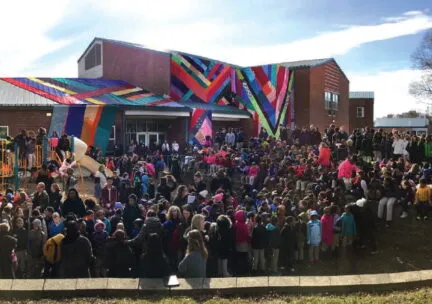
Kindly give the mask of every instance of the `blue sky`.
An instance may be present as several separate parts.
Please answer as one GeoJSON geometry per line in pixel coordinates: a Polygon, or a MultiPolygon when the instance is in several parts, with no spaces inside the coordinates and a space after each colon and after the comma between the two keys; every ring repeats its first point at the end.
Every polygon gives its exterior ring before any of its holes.
{"type": "Polygon", "coordinates": [[[408,94],[408,83],[421,75],[411,67],[410,56],[421,40],[426,30],[432,29],[432,2],[424,0],[400,1],[344,0],[284,0],[235,0],[186,0],[180,1],[158,0],[102,0],[47,0],[41,1],[8,1],[2,4],[0,12],[0,25],[4,30],[0,36],[0,76],[77,77],[77,59],[95,36],[134,42],[157,48],[185,51],[242,65],[246,65],[329,57],[334,57],[350,79],[350,90],[372,90],[376,92],[375,117],[392,112],[425,108],[408,94]]]}

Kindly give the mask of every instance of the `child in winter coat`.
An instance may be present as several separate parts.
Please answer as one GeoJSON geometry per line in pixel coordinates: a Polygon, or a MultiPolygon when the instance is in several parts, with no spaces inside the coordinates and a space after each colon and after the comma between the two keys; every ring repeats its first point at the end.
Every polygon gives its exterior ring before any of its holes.
{"type": "Polygon", "coordinates": [[[216,244],[217,244],[216,248],[218,260],[218,275],[225,277],[229,277],[230,275],[228,271],[228,260],[231,256],[231,250],[233,242],[232,223],[228,216],[224,215],[220,215],[217,219],[216,224],[217,225],[216,232],[217,240],[216,244]]]}
{"type": "Polygon", "coordinates": [[[105,214],[104,210],[98,210],[96,213],[95,218],[96,216],[96,220],[99,220],[103,222],[105,226],[104,227],[105,231],[109,234],[111,233],[111,223],[109,219],[105,216],[105,214]]]}
{"type": "Polygon", "coordinates": [[[345,211],[342,215],[340,221],[341,219],[341,234],[343,247],[347,246],[352,245],[354,238],[356,234],[356,226],[354,217],[351,212],[350,206],[346,204],[345,209],[345,211]]]}
{"type": "Polygon", "coordinates": [[[77,180],[74,176],[74,171],[72,168],[68,168],[70,169],[67,169],[67,172],[65,186],[65,191],[67,192],[71,189],[75,188],[76,183],[77,185],[77,180]]]}
{"type": "Polygon", "coordinates": [[[135,269],[136,263],[135,257],[133,251],[125,241],[126,237],[124,230],[116,230],[111,238],[108,239],[107,244],[107,257],[106,263],[109,273],[109,277],[120,278],[128,278],[132,277],[135,269]]]}
{"type": "Polygon", "coordinates": [[[294,221],[295,225],[296,239],[297,242],[295,248],[296,248],[295,253],[295,257],[296,261],[303,262],[304,258],[304,249],[306,241],[307,229],[307,221],[303,217],[299,215],[297,219],[297,221],[294,221]]]}
{"type": "Polygon", "coordinates": [[[268,264],[269,265],[271,265],[271,270],[273,274],[278,274],[279,250],[281,242],[281,237],[280,230],[277,224],[278,222],[278,217],[274,216],[271,219],[270,223],[266,224],[266,229],[268,234],[269,240],[269,249],[271,250],[270,255],[270,260],[268,264]]]}
{"type": "MultiPolygon", "coordinates": [[[[256,215],[254,212],[248,212],[247,215],[247,220],[246,222],[248,234],[250,240],[252,237],[252,233],[256,223],[255,219],[256,215]]],[[[252,248],[250,243],[249,241],[248,248],[248,255],[250,260],[252,260],[252,248]]]]}
{"type": "Polygon", "coordinates": [[[238,210],[235,214],[236,221],[234,226],[235,236],[236,256],[237,254],[236,265],[236,275],[242,274],[246,274],[249,270],[249,260],[248,256],[249,246],[251,238],[249,234],[247,225],[246,224],[246,214],[244,210],[238,210]]]}
{"type": "Polygon", "coordinates": [[[319,262],[319,254],[320,246],[322,239],[322,229],[321,224],[318,213],[315,211],[311,211],[310,216],[310,220],[307,225],[307,243],[309,246],[309,258],[311,263],[315,264],[319,262]]]}
{"type": "Polygon", "coordinates": [[[29,239],[28,247],[29,267],[29,272],[30,278],[40,278],[43,266],[43,259],[42,261],[43,253],[43,246],[45,238],[45,234],[42,230],[42,223],[40,219],[35,219],[32,224],[32,229],[29,233],[28,239],[29,239]]]}
{"type": "Polygon", "coordinates": [[[256,220],[256,225],[253,230],[251,243],[252,247],[253,259],[252,271],[257,271],[259,265],[261,271],[266,271],[265,250],[267,247],[267,234],[266,229],[263,223],[263,219],[261,215],[257,215],[256,220]]]}
{"type": "MultiPolygon", "coordinates": [[[[296,252],[298,242],[297,235],[298,234],[296,225],[295,218],[291,216],[288,216],[285,221],[283,228],[281,229],[280,244],[281,263],[286,271],[290,270],[291,272],[295,271],[294,267],[294,263],[296,252]]],[[[302,253],[303,255],[303,248],[302,253]]]]}
{"type": "Polygon", "coordinates": [[[13,231],[13,237],[17,239],[17,247],[15,250],[18,262],[18,273],[17,278],[25,278],[27,274],[27,264],[28,260],[27,256],[28,236],[28,232],[24,225],[24,219],[19,217],[15,222],[15,228],[13,231]]]}
{"type": "Polygon", "coordinates": [[[95,231],[93,234],[92,239],[93,252],[96,259],[94,269],[95,277],[106,277],[105,259],[106,257],[106,249],[108,237],[109,236],[105,229],[105,224],[101,220],[97,220],[94,227],[95,231]]]}
{"type": "Polygon", "coordinates": [[[96,200],[97,204],[100,204],[100,202],[102,195],[102,189],[101,184],[100,177],[95,177],[94,180],[94,196],[96,200]]]}
{"type": "Polygon", "coordinates": [[[333,248],[334,237],[333,230],[333,215],[331,215],[331,208],[329,207],[325,207],[324,210],[324,214],[321,219],[322,233],[322,251],[325,252],[329,249],[327,248],[333,248]]]}
{"type": "Polygon", "coordinates": [[[63,222],[61,220],[59,213],[55,212],[54,214],[53,212],[53,221],[49,224],[48,231],[48,237],[52,237],[63,232],[64,226],[63,222]]]}
{"type": "Polygon", "coordinates": [[[333,217],[333,247],[332,245],[333,250],[337,250],[338,246],[339,248],[340,238],[341,227],[340,212],[339,207],[335,205],[333,205],[329,208],[331,208],[331,213],[333,217]]]}

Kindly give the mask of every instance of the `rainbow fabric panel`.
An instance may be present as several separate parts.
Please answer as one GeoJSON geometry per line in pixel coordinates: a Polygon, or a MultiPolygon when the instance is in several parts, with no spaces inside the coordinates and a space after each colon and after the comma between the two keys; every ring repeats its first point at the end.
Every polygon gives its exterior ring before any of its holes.
{"type": "Polygon", "coordinates": [[[74,78],[33,78],[0,78],[0,81],[4,81],[25,90],[44,97],[57,103],[53,110],[49,134],[52,135],[55,131],[60,135],[64,133],[78,137],[90,146],[95,145],[104,152],[108,144],[111,130],[118,106],[143,106],[166,107],[183,107],[166,95],[155,94],[120,80],[74,78]]]}
{"type": "Polygon", "coordinates": [[[109,105],[162,106],[174,106],[177,104],[167,95],[163,95],[155,94],[120,80],[97,79],[77,78],[0,78],[0,81],[4,81],[26,90],[44,97],[62,105],[109,105]]]}
{"type": "MultiPolygon", "coordinates": [[[[233,106],[250,112],[255,122],[257,132],[262,126],[270,136],[279,136],[279,125],[291,125],[294,111],[293,96],[293,88],[294,72],[286,68],[276,64],[253,67],[239,67],[216,61],[186,54],[178,53],[173,53],[171,59],[171,77],[170,96],[177,100],[185,102],[189,101],[194,102],[214,103],[221,105],[233,106]]],[[[199,129],[196,125],[195,129],[199,129]]]]}
{"type": "Polygon", "coordinates": [[[196,145],[200,147],[204,145],[206,139],[206,135],[212,137],[213,132],[212,125],[212,111],[207,111],[203,109],[195,108],[191,114],[191,117],[189,125],[189,132],[190,144],[196,145]]]}
{"type": "Polygon", "coordinates": [[[112,125],[114,124],[117,107],[113,106],[95,105],[72,105],[70,106],[60,106],[54,107],[50,128],[49,135],[52,135],[56,131],[59,136],[64,133],[80,138],[90,146],[97,146],[104,154],[108,143],[112,125]]]}

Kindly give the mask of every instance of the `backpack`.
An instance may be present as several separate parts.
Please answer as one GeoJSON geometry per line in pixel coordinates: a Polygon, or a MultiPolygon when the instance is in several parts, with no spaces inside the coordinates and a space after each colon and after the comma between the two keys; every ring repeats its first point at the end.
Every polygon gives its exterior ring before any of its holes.
{"type": "Polygon", "coordinates": [[[59,234],[47,240],[47,241],[44,246],[43,251],[44,256],[47,262],[54,264],[60,261],[61,257],[60,248],[61,241],[63,240],[64,236],[65,235],[59,234]]]}

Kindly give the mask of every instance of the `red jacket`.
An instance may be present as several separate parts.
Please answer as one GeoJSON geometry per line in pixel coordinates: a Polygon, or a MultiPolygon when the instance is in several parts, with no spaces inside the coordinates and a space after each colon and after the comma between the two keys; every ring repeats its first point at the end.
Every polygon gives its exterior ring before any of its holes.
{"type": "Polygon", "coordinates": [[[320,149],[317,163],[320,165],[325,166],[330,166],[331,152],[331,151],[329,148],[325,147],[321,148],[320,149]]]}
{"type": "Polygon", "coordinates": [[[250,237],[248,231],[248,229],[246,223],[246,215],[245,211],[241,210],[240,210],[235,213],[235,216],[236,222],[234,226],[235,232],[235,239],[236,243],[243,243],[250,242],[250,237]]]}

